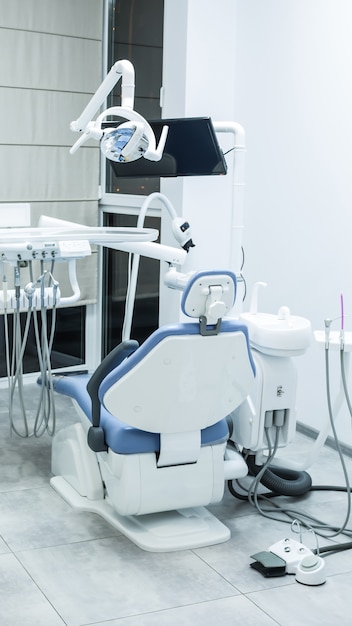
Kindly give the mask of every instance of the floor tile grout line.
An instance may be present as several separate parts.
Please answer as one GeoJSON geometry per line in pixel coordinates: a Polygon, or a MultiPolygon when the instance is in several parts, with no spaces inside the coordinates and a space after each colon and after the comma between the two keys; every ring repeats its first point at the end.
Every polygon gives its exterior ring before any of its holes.
{"type": "MultiPolygon", "coordinates": [[[[11,553],[14,557],[21,568],[23,570],[34,585],[40,594],[50,606],[54,611],[61,621],[63,626],[67,626],[67,622],[63,618],[44,592],[28,570],[19,558],[17,553],[11,550],[11,553]]],[[[1,557],[3,555],[0,555],[0,559],[1,557]]]]}

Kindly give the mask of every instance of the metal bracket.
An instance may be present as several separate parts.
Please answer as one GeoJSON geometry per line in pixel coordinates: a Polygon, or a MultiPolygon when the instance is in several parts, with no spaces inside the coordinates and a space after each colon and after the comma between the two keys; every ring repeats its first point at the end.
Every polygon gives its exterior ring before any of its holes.
{"type": "Polygon", "coordinates": [[[200,324],[200,334],[203,336],[217,335],[220,332],[222,319],[220,317],[217,321],[217,322],[215,326],[207,327],[207,318],[204,316],[200,316],[199,320],[200,324]]]}

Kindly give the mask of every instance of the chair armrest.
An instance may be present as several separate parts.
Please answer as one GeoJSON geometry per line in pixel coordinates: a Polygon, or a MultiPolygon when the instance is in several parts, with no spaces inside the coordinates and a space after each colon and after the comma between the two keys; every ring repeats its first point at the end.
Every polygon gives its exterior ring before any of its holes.
{"type": "Polygon", "coordinates": [[[100,424],[100,402],[98,394],[99,387],[103,379],[126,358],[136,350],[139,346],[138,342],[134,340],[128,340],[123,342],[116,347],[105,357],[92,375],[87,385],[87,390],[92,402],[92,411],[91,415],[92,419],[92,425],[97,428],[100,424]]]}

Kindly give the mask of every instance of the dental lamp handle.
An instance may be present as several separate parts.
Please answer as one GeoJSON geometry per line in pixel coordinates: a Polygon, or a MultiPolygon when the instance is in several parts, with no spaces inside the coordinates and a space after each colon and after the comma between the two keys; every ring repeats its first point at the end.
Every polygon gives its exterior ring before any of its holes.
{"type": "Polygon", "coordinates": [[[74,154],[79,148],[82,145],[90,139],[92,138],[93,139],[100,140],[101,137],[103,133],[104,132],[100,130],[100,131],[96,128],[89,125],[87,129],[78,139],[70,149],[69,152],[70,154],[74,154]]]}
{"type": "Polygon", "coordinates": [[[152,141],[150,137],[148,137],[149,141],[153,143],[153,148],[148,148],[143,157],[151,161],[157,161],[161,160],[165,146],[168,134],[169,127],[165,125],[162,130],[158,145],[156,148],[154,148],[155,142],[152,141]]]}
{"type": "Polygon", "coordinates": [[[90,139],[90,131],[87,131],[83,133],[79,138],[73,145],[70,149],[69,152],[71,155],[75,153],[79,148],[82,145],[90,139]]]}

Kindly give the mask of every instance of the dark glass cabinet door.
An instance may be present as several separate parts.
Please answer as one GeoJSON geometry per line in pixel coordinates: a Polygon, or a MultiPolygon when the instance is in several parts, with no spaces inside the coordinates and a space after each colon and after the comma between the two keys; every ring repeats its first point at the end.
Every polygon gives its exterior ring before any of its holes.
{"type": "MultiPolygon", "coordinates": [[[[111,0],[109,7],[108,60],[107,72],[117,60],[126,59],[133,63],[135,70],[135,110],[147,119],[157,119],[161,117],[160,96],[162,80],[163,30],[164,4],[163,0],[111,0]]],[[[128,268],[129,258],[126,253],[104,249],[103,265],[103,356],[121,341],[128,279],[128,268]]],[[[131,337],[142,343],[158,325],[159,303],[159,261],[141,257],[133,319],[131,337]]],[[[110,165],[106,161],[106,193],[139,195],[146,196],[153,192],[160,190],[160,178],[129,178],[121,176],[115,176],[110,165]]],[[[118,206],[113,213],[105,214],[104,223],[109,226],[135,226],[137,222],[137,215],[126,215],[125,211],[118,213],[118,206]]],[[[121,105],[121,81],[109,97],[108,106],[117,106],[121,105]]],[[[160,230],[160,218],[146,216],[145,226],[160,230]]]]}
{"type": "MultiPolygon", "coordinates": [[[[129,271],[129,258],[128,253],[110,250],[105,253],[103,268],[103,305],[104,355],[121,342],[125,308],[127,287],[129,271]]],[[[131,333],[131,338],[137,340],[140,344],[158,327],[159,305],[159,261],[140,256],[139,270],[131,333]]],[[[137,216],[107,214],[105,217],[106,225],[111,226],[136,226],[137,216]]],[[[146,227],[160,230],[160,218],[146,216],[145,224],[146,227]]]]}
{"type": "MultiPolygon", "coordinates": [[[[115,0],[110,3],[108,38],[108,70],[117,60],[126,59],[131,61],[135,69],[135,110],[147,119],[157,119],[161,117],[160,100],[160,91],[162,83],[163,24],[164,0],[115,0]]],[[[108,162],[106,162],[106,193],[138,194],[147,195],[160,189],[159,179],[133,179],[115,176],[108,162]]],[[[110,95],[108,102],[108,106],[119,106],[121,102],[121,80],[110,95]]]]}

